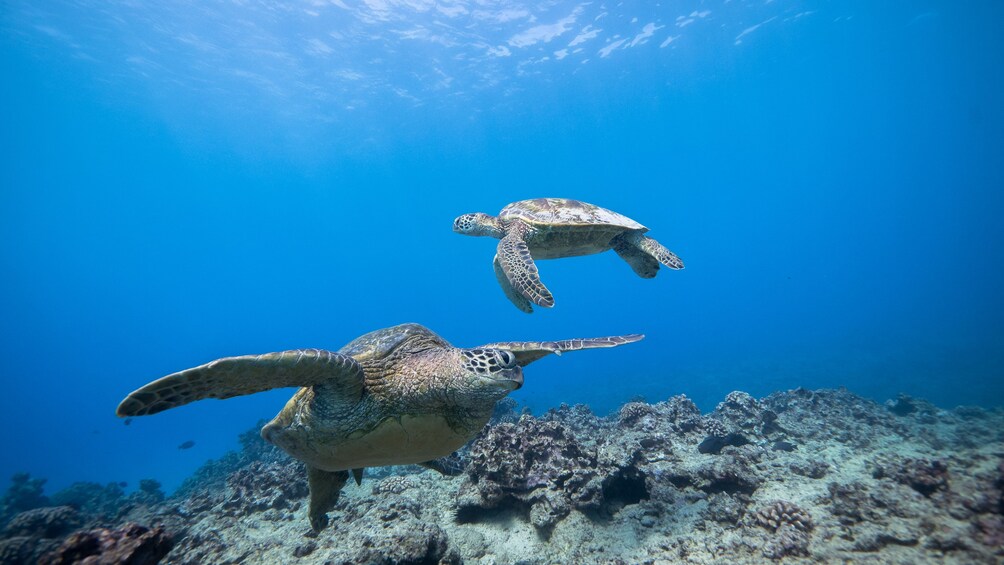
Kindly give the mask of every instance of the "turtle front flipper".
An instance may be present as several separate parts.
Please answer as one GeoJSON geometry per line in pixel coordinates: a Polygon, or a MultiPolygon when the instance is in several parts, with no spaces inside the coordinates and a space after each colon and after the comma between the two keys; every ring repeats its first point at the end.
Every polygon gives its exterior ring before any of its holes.
{"type": "Polygon", "coordinates": [[[256,355],[222,358],[200,366],[169,375],[148,384],[128,395],[118,406],[116,413],[121,417],[153,414],[198,400],[209,398],[223,399],[286,387],[304,387],[325,384],[339,387],[348,398],[358,398],[362,393],[364,384],[363,369],[352,357],[325,350],[303,349],[256,355]]]}
{"type": "Polygon", "coordinates": [[[498,342],[479,346],[478,349],[498,349],[510,351],[515,355],[517,365],[525,366],[552,353],[560,355],[564,352],[586,349],[614,347],[639,341],[645,337],[641,334],[628,334],[628,335],[553,341],[515,342],[498,342]]]}
{"type": "Polygon", "coordinates": [[[532,313],[533,311],[530,301],[513,287],[500,262],[497,253],[493,260],[493,267],[499,284],[502,288],[506,296],[517,308],[526,313],[532,313]]]}
{"type": "Polygon", "coordinates": [[[542,307],[553,307],[554,303],[553,295],[542,283],[526,242],[522,239],[522,230],[516,229],[510,229],[506,236],[501,239],[497,248],[497,257],[507,279],[513,289],[530,301],[542,307]]]}
{"type": "Polygon", "coordinates": [[[341,490],[349,478],[349,472],[344,470],[334,472],[326,471],[307,465],[308,484],[310,495],[308,516],[313,532],[319,532],[325,528],[329,522],[327,513],[333,509],[339,498],[341,490]]]}

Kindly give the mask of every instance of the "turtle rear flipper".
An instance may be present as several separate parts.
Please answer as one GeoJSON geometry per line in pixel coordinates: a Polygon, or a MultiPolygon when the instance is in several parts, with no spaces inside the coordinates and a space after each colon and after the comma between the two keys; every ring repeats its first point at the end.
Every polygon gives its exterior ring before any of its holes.
{"type": "Polygon", "coordinates": [[[538,271],[526,243],[522,237],[522,230],[510,228],[506,236],[501,239],[497,248],[497,257],[507,279],[513,289],[530,301],[542,307],[553,307],[554,303],[553,296],[540,280],[538,271]]]}
{"type": "MultiPolygon", "coordinates": [[[[674,253],[666,248],[656,240],[639,232],[631,232],[622,235],[618,238],[620,245],[633,247],[662,264],[671,269],[678,270],[683,269],[684,265],[681,259],[674,253]]],[[[615,252],[621,253],[615,246],[615,252]]],[[[625,258],[630,263],[632,262],[625,258]]]]}
{"type": "Polygon", "coordinates": [[[446,476],[456,476],[461,474],[466,468],[469,461],[458,452],[455,452],[451,454],[437,459],[419,463],[420,466],[436,471],[446,476]]]}
{"type": "Polygon", "coordinates": [[[611,243],[612,248],[624,261],[628,263],[634,272],[639,276],[643,278],[652,278],[656,276],[660,266],[659,261],[644,251],[636,245],[626,240],[625,236],[617,236],[611,243]]]}
{"type": "Polygon", "coordinates": [[[339,387],[348,398],[358,398],[362,393],[364,380],[362,367],[351,357],[330,351],[314,349],[303,349],[256,355],[223,358],[158,379],[129,394],[118,406],[116,413],[121,417],[153,414],[198,400],[209,398],[223,399],[286,387],[304,387],[324,384],[339,387]]]}
{"type": "Polygon", "coordinates": [[[498,342],[482,345],[477,349],[497,349],[510,351],[515,355],[517,365],[524,366],[552,353],[560,355],[564,352],[586,349],[614,347],[639,341],[645,337],[641,334],[628,334],[628,335],[553,341],[515,342],[498,342]]]}
{"type": "Polygon", "coordinates": [[[308,484],[310,495],[308,515],[312,530],[316,533],[324,529],[329,522],[327,513],[333,509],[339,498],[341,490],[349,478],[349,472],[344,470],[334,472],[326,471],[307,465],[308,484]]]}
{"type": "Polygon", "coordinates": [[[497,253],[493,260],[493,267],[499,284],[503,290],[506,296],[517,308],[526,313],[532,313],[533,309],[530,301],[513,287],[502,266],[499,261],[497,253]]]}

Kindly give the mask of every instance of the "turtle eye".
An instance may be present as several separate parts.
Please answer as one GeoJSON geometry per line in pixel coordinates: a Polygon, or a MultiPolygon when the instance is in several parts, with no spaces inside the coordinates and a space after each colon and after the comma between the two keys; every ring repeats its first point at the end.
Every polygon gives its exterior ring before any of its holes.
{"type": "Polygon", "coordinates": [[[504,350],[499,350],[498,354],[502,362],[503,366],[509,367],[515,364],[515,356],[508,351],[504,350]]]}

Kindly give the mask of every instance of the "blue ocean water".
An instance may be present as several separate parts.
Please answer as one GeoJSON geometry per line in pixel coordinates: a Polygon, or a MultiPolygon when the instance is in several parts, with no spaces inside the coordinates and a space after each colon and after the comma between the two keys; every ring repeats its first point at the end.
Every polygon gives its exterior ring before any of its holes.
{"type": "Polygon", "coordinates": [[[1004,404],[1004,112],[1000,2],[891,1],[496,2],[409,0],[156,3],[12,0],[0,6],[0,147],[0,334],[0,417],[6,432],[0,479],[22,470],[47,479],[49,492],[80,480],[104,482],[157,478],[170,491],[203,462],[237,446],[237,434],[279,411],[292,390],[194,404],[126,424],[113,411],[125,394],[157,377],[224,356],[306,347],[336,349],[363,332],[403,322],[421,322],[457,345],[645,332],[646,340],[622,348],[551,357],[526,369],[526,385],[512,396],[537,412],[565,403],[587,403],[600,415],[639,395],[652,402],[685,393],[707,410],[733,389],[763,396],[779,389],[842,386],[880,401],[904,392],[947,406],[1004,404]],[[543,196],[571,196],[632,216],[685,261],[688,268],[642,281],[613,253],[539,263],[557,306],[525,316],[504,299],[491,269],[495,241],[452,234],[453,217],[472,210],[495,213],[509,202],[543,196]]]}

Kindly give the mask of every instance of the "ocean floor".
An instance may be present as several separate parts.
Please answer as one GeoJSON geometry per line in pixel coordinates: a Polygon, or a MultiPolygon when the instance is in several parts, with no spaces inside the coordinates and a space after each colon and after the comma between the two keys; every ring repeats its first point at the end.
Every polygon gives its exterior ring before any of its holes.
{"type": "Polygon", "coordinates": [[[462,453],[463,471],[451,477],[417,467],[369,469],[360,486],[350,481],[323,531],[311,533],[306,514],[306,481],[302,465],[259,440],[256,428],[241,436],[243,449],[208,464],[167,499],[155,481],[145,481],[137,491],[126,496],[119,485],[78,484],[46,498],[40,479],[17,475],[0,505],[0,563],[287,563],[318,564],[367,563],[761,563],[772,560],[790,563],[852,561],[856,563],[1001,563],[1004,559],[1004,410],[961,407],[948,411],[905,395],[881,405],[843,390],[796,389],[757,400],[742,392],[731,392],[714,411],[704,415],[683,395],[653,404],[633,401],[607,417],[597,417],[585,406],[563,406],[538,417],[517,413],[514,401],[503,401],[492,423],[462,453]]]}

